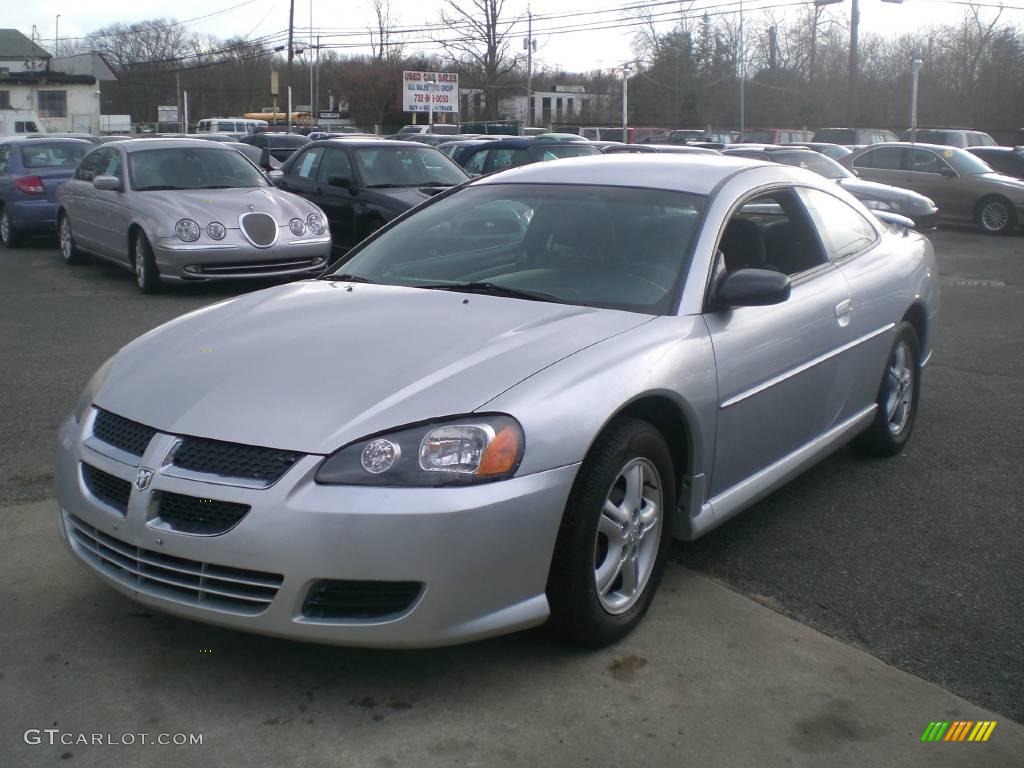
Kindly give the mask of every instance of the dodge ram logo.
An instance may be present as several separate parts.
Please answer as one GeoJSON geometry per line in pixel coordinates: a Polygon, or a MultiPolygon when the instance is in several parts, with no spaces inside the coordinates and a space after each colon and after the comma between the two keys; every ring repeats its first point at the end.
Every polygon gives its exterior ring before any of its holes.
{"type": "Polygon", "coordinates": [[[142,467],[138,471],[135,483],[136,488],[140,491],[146,490],[150,485],[154,472],[148,468],[142,467]]]}

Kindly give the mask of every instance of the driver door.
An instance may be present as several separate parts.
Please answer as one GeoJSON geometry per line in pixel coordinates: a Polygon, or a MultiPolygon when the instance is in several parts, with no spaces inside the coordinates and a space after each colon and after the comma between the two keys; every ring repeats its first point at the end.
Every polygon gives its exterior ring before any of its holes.
{"type": "Polygon", "coordinates": [[[719,395],[717,435],[710,494],[713,498],[767,468],[822,434],[844,409],[850,386],[842,374],[840,349],[849,339],[850,287],[841,272],[827,258],[803,206],[791,187],[750,197],[734,211],[719,242],[718,279],[726,271],[748,268],[771,269],[791,276],[791,297],[777,305],[713,309],[705,314],[715,355],[719,395]]]}
{"type": "Polygon", "coordinates": [[[356,183],[354,170],[347,151],[339,148],[326,148],[320,164],[317,179],[317,195],[314,201],[322,208],[328,220],[332,239],[332,249],[337,257],[352,248],[361,239],[355,219],[357,210],[365,213],[367,206],[353,193],[356,183]],[[352,186],[346,187],[329,184],[332,176],[349,180],[352,186]]]}

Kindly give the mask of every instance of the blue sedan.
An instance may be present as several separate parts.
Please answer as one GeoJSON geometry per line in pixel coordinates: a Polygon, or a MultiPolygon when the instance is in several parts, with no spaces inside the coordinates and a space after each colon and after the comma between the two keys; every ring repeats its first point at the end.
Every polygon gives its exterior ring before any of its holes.
{"type": "Polygon", "coordinates": [[[39,138],[11,137],[0,142],[0,243],[7,248],[15,248],[22,233],[55,231],[56,195],[57,188],[72,176],[80,160],[93,146],[89,141],[70,138],[39,138]]]}

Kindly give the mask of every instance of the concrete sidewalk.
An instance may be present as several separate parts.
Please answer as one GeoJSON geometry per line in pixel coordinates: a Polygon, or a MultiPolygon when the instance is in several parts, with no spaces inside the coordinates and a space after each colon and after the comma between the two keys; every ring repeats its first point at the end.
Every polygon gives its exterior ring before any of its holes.
{"type": "Polygon", "coordinates": [[[356,650],[299,644],[230,632],[150,613],[102,586],[73,561],[58,540],[54,502],[0,509],[0,766],[70,765],[75,766],[350,766],[419,768],[459,766],[778,766],[950,766],[1006,768],[1024,767],[1024,728],[818,633],[724,587],[670,563],[657,603],[639,632],[609,651],[579,654],[551,645],[540,631],[455,648],[404,652],[356,650]],[[27,745],[24,731],[47,728],[70,734],[120,734],[202,733],[202,746],[27,745]],[[932,720],[997,720],[988,743],[920,743],[920,735],[932,720]]]}

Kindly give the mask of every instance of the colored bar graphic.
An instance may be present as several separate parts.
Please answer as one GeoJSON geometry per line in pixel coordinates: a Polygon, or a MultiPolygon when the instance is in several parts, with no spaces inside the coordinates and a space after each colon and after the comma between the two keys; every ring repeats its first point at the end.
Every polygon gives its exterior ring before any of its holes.
{"type": "Polygon", "coordinates": [[[925,742],[935,742],[939,741],[952,742],[983,742],[988,740],[996,726],[997,721],[937,721],[931,721],[923,732],[920,741],[925,742]]]}

